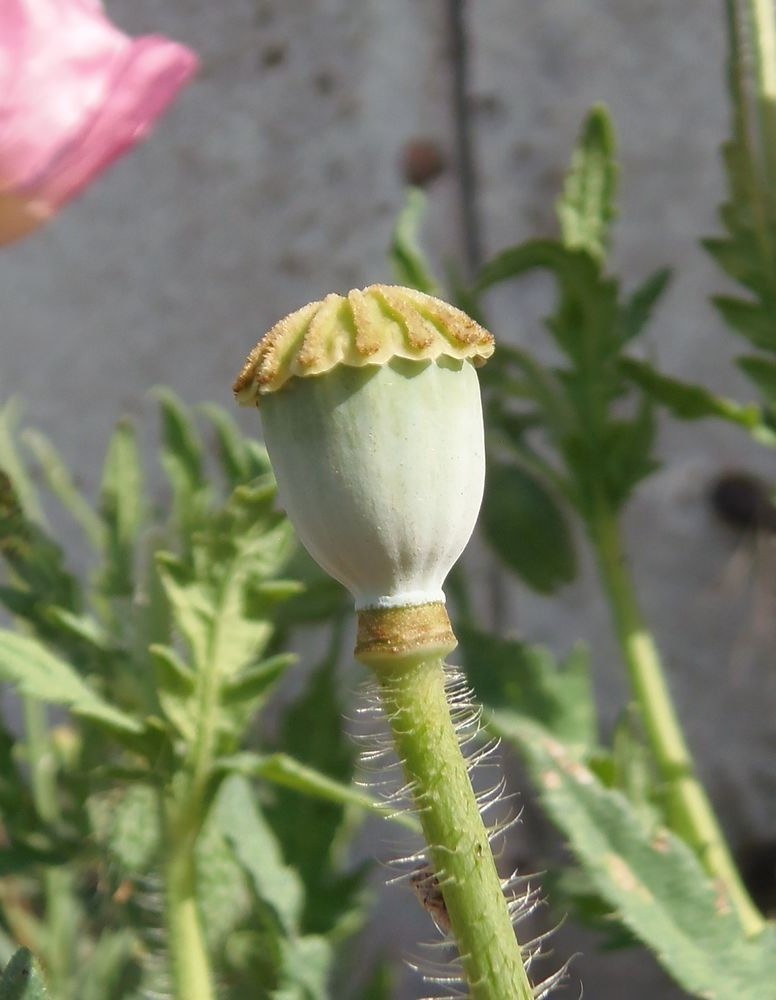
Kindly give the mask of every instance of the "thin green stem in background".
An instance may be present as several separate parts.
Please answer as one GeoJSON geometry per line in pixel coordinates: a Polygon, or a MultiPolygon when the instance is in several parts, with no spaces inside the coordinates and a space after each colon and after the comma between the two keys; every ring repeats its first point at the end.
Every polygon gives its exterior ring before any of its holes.
{"type": "Polygon", "coordinates": [[[488,839],[450,713],[445,688],[444,666],[440,659],[408,660],[400,665],[378,669],[383,706],[391,724],[396,745],[414,795],[436,875],[440,881],[448,916],[458,945],[472,1000],[532,1000],[533,996],[488,839]]]}
{"type": "Polygon", "coordinates": [[[657,648],[642,616],[628,569],[616,515],[599,507],[598,515],[590,529],[617,634],[629,672],[635,698],[641,713],[647,736],[666,790],[672,825],[697,853],[707,871],[724,889],[747,934],[754,935],[763,929],[764,921],[743,884],[709,799],[696,774],[695,767],[672,701],[657,648]]]}

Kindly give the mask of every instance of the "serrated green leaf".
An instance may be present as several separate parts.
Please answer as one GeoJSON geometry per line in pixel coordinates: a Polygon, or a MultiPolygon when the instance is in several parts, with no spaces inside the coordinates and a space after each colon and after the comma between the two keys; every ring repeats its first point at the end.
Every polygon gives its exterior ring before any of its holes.
{"type": "Polygon", "coordinates": [[[434,295],[439,295],[439,286],[433,277],[427,261],[419,246],[418,233],[426,205],[426,197],[420,189],[411,188],[407,191],[405,204],[398,216],[394,229],[390,253],[390,260],[397,283],[434,295]]]}
{"type": "Polygon", "coordinates": [[[16,951],[0,977],[0,1000],[53,1000],[48,992],[39,965],[27,948],[21,948],[16,951]]]}
{"type": "Polygon", "coordinates": [[[533,475],[522,467],[491,460],[488,466],[485,497],[482,512],[482,524],[486,538],[496,555],[534,590],[548,594],[573,580],[576,572],[576,562],[573,538],[564,512],[550,491],[533,475]]]}
{"type": "Polygon", "coordinates": [[[727,398],[715,395],[703,386],[674,379],[660,373],[647,363],[630,358],[623,358],[619,363],[624,376],[635,383],[654,400],[667,408],[678,418],[688,420],[716,417],[741,425],[751,430],[757,427],[762,421],[759,409],[754,405],[742,406],[727,398]]]}
{"type": "Polygon", "coordinates": [[[511,639],[502,639],[466,626],[458,629],[458,636],[465,663],[467,676],[471,682],[478,698],[488,709],[493,727],[509,740],[514,718],[519,722],[526,717],[542,725],[557,738],[574,747],[575,754],[581,755],[590,752],[597,744],[597,720],[587,650],[578,646],[563,663],[558,663],[548,650],[511,639]]]}
{"type": "Polygon", "coordinates": [[[23,694],[47,703],[65,705],[75,714],[91,719],[119,732],[138,734],[144,730],[137,720],[118,709],[103,699],[81,679],[71,666],[50,652],[34,639],[3,629],[0,633],[0,678],[15,684],[23,694]]]}
{"type": "Polygon", "coordinates": [[[100,497],[100,512],[105,528],[105,562],[100,581],[101,589],[110,596],[127,596],[132,594],[134,589],[135,549],[138,534],[143,522],[143,479],[139,452],[134,427],[127,421],[122,421],[117,426],[110,441],[103,469],[100,497]]]}
{"type": "Polygon", "coordinates": [[[584,249],[601,261],[606,255],[610,225],[616,215],[617,166],[615,156],[615,137],[609,113],[602,105],[591,110],[584,124],[577,147],[574,152],[562,195],[557,206],[563,242],[567,247],[584,249]]]}
{"type": "Polygon", "coordinates": [[[273,913],[280,931],[285,935],[294,938],[297,934],[303,906],[303,887],[297,872],[285,863],[279,843],[271,828],[257,807],[250,784],[245,778],[233,774],[225,779],[214,804],[214,810],[220,831],[230,844],[235,856],[250,879],[258,897],[273,913]]]}
{"type": "Polygon", "coordinates": [[[755,938],[746,938],[737,920],[687,844],[663,829],[644,823],[621,793],[606,789],[574,753],[535,723],[515,715],[507,738],[518,746],[528,763],[546,809],[568,839],[570,846],[612,911],[656,956],[668,973],[692,995],[717,1000],[763,1000],[763,984],[776,982],[776,931],[770,926],[755,938]]]}

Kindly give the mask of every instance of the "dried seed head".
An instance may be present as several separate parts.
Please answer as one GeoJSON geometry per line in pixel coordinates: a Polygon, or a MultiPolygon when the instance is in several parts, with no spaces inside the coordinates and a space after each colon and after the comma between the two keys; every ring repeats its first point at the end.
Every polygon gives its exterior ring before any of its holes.
{"type": "Polygon", "coordinates": [[[368,365],[381,365],[395,358],[419,361],[431,361],[444,357],[482,364],[494,351],[493,336],[460,310],[424,293],[399,286],[373,285],[363,290],[352,290],[345,296],[332,294],[291,314],[276,324],[253,349],[233,386],[237,401],[243,405],[258,405],[262,395],[276,391],[292,378],[319,375],[339,365],[359,368],[368,365]]]}

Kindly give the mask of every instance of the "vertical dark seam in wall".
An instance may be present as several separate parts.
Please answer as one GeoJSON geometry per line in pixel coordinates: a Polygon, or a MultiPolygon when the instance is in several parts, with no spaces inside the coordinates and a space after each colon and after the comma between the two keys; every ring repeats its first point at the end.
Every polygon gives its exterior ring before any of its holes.
{"type": "Polygon", "coordinates": [[[480,268],[482,261],[482,243],[477,201],[477,184],[473,133],[469,95],[469,56],[466,23],[466,0],[448,0],[448,14],[452,79],[452,105],[456,150],[457,171],[463,230],[463,249],[468,278],[480,268]]]}
{"type": "MultiPolygon", "coordinates": [[[[479,212],[474,131],[471,114],[469,68],[469,50],[467,28],[467,0],[448,0],[448,24],[452,78],[452,106],[456,147],[457,172],[462,223],[462,245],[465,269],[464,278],[472,278],[483,264],[482,235],[479,212]]],[[[490,556],[485,583],[489,608],[490,627],[498,633],[502,632],[507,616],[504,576],[499,564],[490,556]]]]}

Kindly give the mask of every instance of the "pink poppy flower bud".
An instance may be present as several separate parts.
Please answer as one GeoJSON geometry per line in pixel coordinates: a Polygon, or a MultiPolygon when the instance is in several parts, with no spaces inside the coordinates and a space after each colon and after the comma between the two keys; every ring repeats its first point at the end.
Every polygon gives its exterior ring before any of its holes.
{"type": "Polygon", "coordinates": [[[107,18],[98,0],[0,0],[0,244],[8,243],[35,229],[86,188],[91,181],[143,138],[196,71],[199,59],[190,49],[161,37],[149,36],[133,40],[121,32],[107,18]]]}

